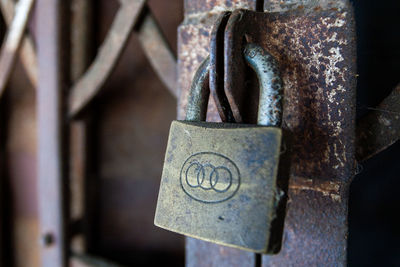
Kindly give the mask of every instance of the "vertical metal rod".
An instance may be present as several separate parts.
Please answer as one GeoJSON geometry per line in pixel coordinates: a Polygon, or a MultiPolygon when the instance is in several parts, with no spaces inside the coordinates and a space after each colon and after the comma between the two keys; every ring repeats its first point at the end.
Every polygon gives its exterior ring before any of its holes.
{"type": "Polygon", "coordinates": [[[60,15],[62,11],[61,4],[63,0],[38,0],[37,5],[37,37],[39,74],[37,95],[38,115],[38,181],[39,211],[41,242],[41,256],[42,266],[49,267],[58,267],[65,266],[66,259],[64,214],[63,191],[64,176],[63,171],[63,141],[62,121],[63,117],[62,110],[62,83],[64,72],[61,54],[62,50],[61,31],[61,24],[62,20],[60,15]]]}
{"type": "MultiPolygon", "coordinates": [[[[4,220],[5,216],[4,207],[4,181],[5,165],[4,140],[5,139],[4,134],[4,124],[2,120],[4,116],[3,113],[4,107],[0,106],[0,266],[3,266],[5,263],[5,256],[4,258],[5,247],[4,226],[4,220]]],[[[1,102],[0,100],[0,105],[1,105],[2,100],[1,102]]]]}
{"type": "MultiPolygon", "coordinates": [[[[77,252],[82,253],[86,252],[88,235],[87,231],[88,225],[88,212],[85,208],[87,200],[85,192],[87,187],[87,178],[88,160],[90,148],[87,141],[88,137],[88,122],[87,116],[83,119],[70,122],[69,149],[69,170],[70,196],[69,200],[70,208],[70,215],[69,219],[74,222],[78,221],[81,222],[77,235],[71,237],[71,243],[69,246],[72,252],[77,252]]],[[[92,1],[84,0],[71,0],[71,64],[70,68],[71,72],[71,81],[75,82],[83,75],[90,63],[90,54],[92,39],[92,20],[93,16],[92,11],[92,1]]],[[[91,116],[93,112],[86,112],[90,114],[84,114],[91,116]]],[[[68,262],[71,264],[71,258],[68,262]]]]}

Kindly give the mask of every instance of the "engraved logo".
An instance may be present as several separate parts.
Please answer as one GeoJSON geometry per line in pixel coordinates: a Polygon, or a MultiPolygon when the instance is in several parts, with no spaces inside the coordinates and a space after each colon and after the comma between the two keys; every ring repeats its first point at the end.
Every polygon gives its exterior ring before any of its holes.
{"type": "Polygon", "coordinates": [[[231,198],[237,191],[240,185],[240,172],[234,162],[227,157],[213,152],[202,152],[190,156],[183,164],[180,175],[180,180],[182,188],[187,195],[196,200],[205,203],[217,203],[225,201],[231,198]]]}

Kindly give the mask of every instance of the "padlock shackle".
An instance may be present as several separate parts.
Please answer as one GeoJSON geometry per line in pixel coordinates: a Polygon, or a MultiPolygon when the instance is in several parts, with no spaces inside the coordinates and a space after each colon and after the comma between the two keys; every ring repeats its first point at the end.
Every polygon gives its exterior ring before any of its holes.
{"type": "Polygon", "coordinates": [[[249,43],[245,45],[244,56],[247,63],[255,72],[258,79],[260,89],[257,125],[281,127],[282,121],[282,111],[283,89],[282,80],[280,76],[279,66],[275,58],[259,45],[249,43]]]}
{"type": "Polygon", "coordinates": [[[189,94],[187,106],[186,119],[188,121],[205,121],[206,119],[207,110],[210,92],[209,85],[210,58],[208,56],[202,63],[196,72],[192,82],[189,94]]]}
{"type": "MultiPolygon", "coordinates": [[[[257,122],[258,125],[277,127],[281,127],[282,119],[282,112],[283,88],[279,70],[278,64],[274,57],[259,45],[253,44],[246,44],[244,51],[244,57],[246,62],[256,73],[259,83],[260,90],[259,97],[258,117],[257,122]]],[[[208,56],[202,63],[196,72],[190,90],[188,100],[186,118],[187,121],[206,121],[206,116],[210,92],[209,85],[210,60],[208,56]]]]}

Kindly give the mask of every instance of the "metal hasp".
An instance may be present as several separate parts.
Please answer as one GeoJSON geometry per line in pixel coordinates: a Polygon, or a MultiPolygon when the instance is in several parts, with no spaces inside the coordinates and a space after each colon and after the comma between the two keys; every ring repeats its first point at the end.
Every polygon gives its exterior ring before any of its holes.
{"type": "MultiPolygon", "coordinates": [[[[183,119],[187,104],[187,98],[194,71],[209,54],[209,45],[212,26],[219,16],[221,10],[233,10],[225,29],[224,65],[226,69],[224,73],[224,88],[236,120],[239,115],[245,114],[247,109],[252,109],[255,102],[246,95],[246,91],[251,91],[256,85],[251,86],[245,78],[238,76],[244,69],[229,55],[242,45],[243,35],[249,41],[260,45],[274,56],[279,63],[285,90],[284,112],[282,125],[284,145],[287,157],[281,160],[289,174],[289,182],[286,186],[288,197],[282,245],[280,252],[276,255],[264,255],[261,259],[261,266],[346,266],[347,228],[347,205],[349,184],[354,174],[355,164],[355,91],[356,79],[355,28],[353,11],[349,1],[288,1],[268,0],[264,1],[264,14],[247,11],[233,11],[239,8],[256,10],[260,1],[250,0],[245,1],[223,0],[212,1],[202,0],[185,0],[185,19],[178,30],[178,72],[180,92],[178,114],[178,119],[183,119]],[[238,27],[238,20],[250,21],[248,26],[238,27]],[[229,46],[227,39],[233,40],[229,46]],[[231,69],[236,66],[238,71],[231,69]]],[[[254,266],[259,261],[254,253],[250,253],[224,247],[189,238],[186,244],[186,266],[254,266]]],[[[210,100],[207,115],[208,120],[219,121],[217,106],[210,100]]],[[[254,113],[241,118],[244,123],[255,120],[254,113]]]]}
{"type": "Polygon", "coordinates": [[[278,188],[276,183],[281,144],[282,94],[283,89],[276,60],[261,47],[253,44],[247,44],[239,56],[244,57],[259,77],[260,95],[258,125],[231,123],[213,123],[205,122],[209,95],[208,80],[210,65],[208,58],[202,63],[193,80],[187,107],[186,121],[176,121],[172,122],[165,159],[155,218],[155,224],[160,227],[189,236],[216,243],[259,253],[274,253],[281,242],[273,237],[282,235],[276,233],[275,222],[279,217],[277,211],[284,192],[278,188]]]}

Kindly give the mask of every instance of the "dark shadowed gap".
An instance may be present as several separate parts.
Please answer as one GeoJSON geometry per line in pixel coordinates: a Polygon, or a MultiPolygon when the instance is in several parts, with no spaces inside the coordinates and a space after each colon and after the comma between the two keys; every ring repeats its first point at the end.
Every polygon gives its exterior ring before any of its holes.
{"type": "Polygon", "coordinates": [[[264,10],[264,0],[256,0],[256,11],[261,12],[265,11],[264,10]]]}

